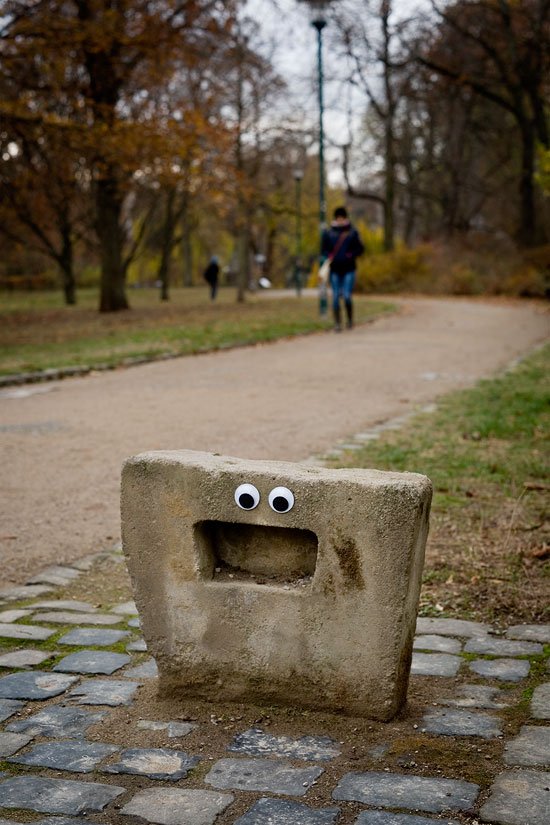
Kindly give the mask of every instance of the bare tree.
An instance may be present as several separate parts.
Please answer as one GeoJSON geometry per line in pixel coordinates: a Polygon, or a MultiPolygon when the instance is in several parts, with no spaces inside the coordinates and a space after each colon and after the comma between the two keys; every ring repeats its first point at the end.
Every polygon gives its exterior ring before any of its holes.
{"type": "Polygon", "coordinates": [[[364,93],[368,108],[381,127],[381,148],[383,159],[382,186],[379,190],[364,187],[356,188],[351,184],[349,156],[350,147],[344,147],[344,169],[349,195],[374,201],[383,208],[384,247],[388,252],[395,247],[395,217],[398,182],[396,144],[396,119],[403,94],[404,70],[407,65],[407,57],[402,47],[402,40],[408,24],[406,20],[395,18],[391,0],[381,0],[375,7],[367,0],[352,2],[343,16],[337,19],[346,55],[351,62],[352,70],[349,81],[364,93]]]}
{"type": "Polygon", "coordinates": [[[550,147],[546,113],[550,67],[550,3],[546,0],[524,0],[520,3],[511,3],[507,0],[460,0],[450,6],[440,6],[434,0],[433,7],[439,18],[439,26],[427,29],[427,39],[417,58],[424,66],[446,78],[458,87],[466,87],[505,113],[516,127],[520,154],[519,185],[519,222],[518,239],[524,246],[531,246],[544,240],[545,230],[538,218],[536,203],[536,142],[546,148],[550,147]]]}
{"type": "Polygon", "coordinates": [[[34,121],[13,116],[4,118],[4,124],[0,139],[0,155],[3,159],[0,169],[0,232],[8,240],[36,250],[53,260],[59,269],[66,305],[76,304],[76,283],[74,267],[75,245],[87,235],[91,225],[91,215],[89,210],[87,173],[82,158],[68,149],[67,142],[70,137],[61,135],[58,128],[46,128],[34,121]]]}

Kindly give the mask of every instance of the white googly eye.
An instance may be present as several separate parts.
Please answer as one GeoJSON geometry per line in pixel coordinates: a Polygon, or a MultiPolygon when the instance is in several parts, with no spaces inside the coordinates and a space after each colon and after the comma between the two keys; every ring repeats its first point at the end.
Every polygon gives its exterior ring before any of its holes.
{"type": "Polygon", "coordinates": [[[234,497],[237,504],[242,510],[253,510],[259,504],[260,498],[260,494],[257,488],[254,485],[247,483],[242,484],[236,489],[234,497]]]}
{"type": "Polygon", "coordinates": [[[280,486],[273,489],[269,494],[268,501],[271,508],[276,512],[281,513],[285,513],[292,509],[295,500],[292,492],[288,488],[280,486]]]}

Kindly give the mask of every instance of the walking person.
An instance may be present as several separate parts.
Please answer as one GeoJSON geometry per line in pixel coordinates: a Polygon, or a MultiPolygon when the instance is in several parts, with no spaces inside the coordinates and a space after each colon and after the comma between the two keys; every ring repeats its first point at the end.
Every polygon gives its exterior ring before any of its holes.
{"type": "Polygon", "coordinates": [[[334,210],[332,225],[322,233],[321,256],[330,260],[330,283],[332,291],[335,331],[342,330],[340,299],[343,298],[347,317],[347,328],[351,329],[353,325],[353,312],[352,293],[355,282],[356,268],[356,260],[364,251],[364,246],[355,227],[351,224],[345,207],[339,207],[334,210]]]}
{"type": "Polygon", "coordinates": [[[213,256],[203,274],[203,277],[210,286],[210,295],[212,302],[216,298],[218,286],[219,270],[220,269],[218,259],[216,256],[213,256]]]}

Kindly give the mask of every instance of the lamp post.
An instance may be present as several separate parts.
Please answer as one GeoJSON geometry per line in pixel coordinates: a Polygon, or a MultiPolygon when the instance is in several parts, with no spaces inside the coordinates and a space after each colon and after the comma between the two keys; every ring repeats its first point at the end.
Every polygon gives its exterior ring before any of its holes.
{"type": "Polygon", "coordinates": [[[301,185],[304,174],[301,169],[295,169],[293,174],[295,182],[295,210],[296,218],[295,257],[295,262],[294,277],[297,296],[301,295],[302,262],[301,258],[302,254],[301,212],[301,185]]]}
{"type": "MultiPolygon", "coordinates": [[[[319,222],[321,235],[326,225],[327,215],[325,193],[324,132],[323,60],[322,33],[327,24],[325,17],[325,12],[333,0],[299,0],[310,8],[311,23],[317,32],[317,59],[318,81],[319,129],[319,222]]],[[[319,309],[321,317],[326,315],[328,306],[327,295],[327,287],[326,283],[321,282],[319,288],[319,309]]]]}

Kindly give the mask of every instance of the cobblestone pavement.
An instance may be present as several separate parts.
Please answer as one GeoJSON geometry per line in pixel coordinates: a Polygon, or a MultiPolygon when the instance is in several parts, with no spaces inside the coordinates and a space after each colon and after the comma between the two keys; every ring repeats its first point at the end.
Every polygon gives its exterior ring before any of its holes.
{"type": "Polygon", "coordinates": [[[78,561],[74,567],[55,566],[34,577],[31,584],[0,592],[0,825],[33,821],[42,825],[71,825],[86,822],[118,825],[145,822],[175,825],[410,825],[497,823],[504,825],[549,825],[550,811],[550,625],[520,625],[497,630],[481,623],[441,618],[418,619],[408,706],[396,720],[388,724],[310,712],[157,699],[155,691],[156,667],[140,634],[134,603],[130,601],[99,607],[97,601],[70,599],[71,589],[103,560],[114,566],[124,563],[119,551],[78,561]]]}

